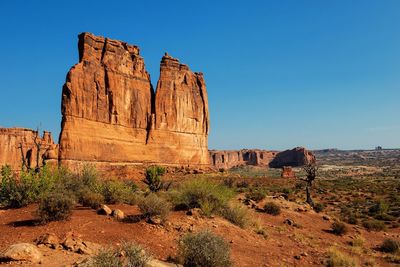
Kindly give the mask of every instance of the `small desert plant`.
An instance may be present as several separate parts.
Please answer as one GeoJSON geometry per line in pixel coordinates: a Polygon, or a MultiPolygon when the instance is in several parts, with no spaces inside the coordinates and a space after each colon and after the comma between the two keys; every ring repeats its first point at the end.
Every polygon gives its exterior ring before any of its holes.
{"type": "Polygon", "coordinates": [[[165,220],[170,211],[171,208],[169,202],[153,193],[152,193],[145,197],[144,197],[138,201],[138,205],[143,215],[147,219],[149,219],[154,216],[160,216],[161,220],[165,220]]]}
{"type": "Polygon", "coordinates": [[[281,213],[281,209],[279,205],[278,205],[273,202],[267,202],[264,206],[264,211],[268,214],[276,216],[280,214],[281,213]]]}
{"type": "Polygon", "coordinates": [[[326,266],[329,267],[354,267],[358,266],[358,265],[357,261],[353,258],[346,254],[341,252],[334,248],[331,248],[328,253],[328,259],[326,263],[326,266]]]}
{"type": "Polygon", "coordinates": [[[104,249],[100,250],[97,254],[89,259],[88,263],[83,265],[85,267],[120,267],[124,266],[122,261],[119,257],[119,253],[110,248],[108,249],[104,249]]]}
{"type": "Polygon", "coordinates": [[[247,224],[249,219],[247,210],[243,207],[239,205],[236,205],[232,206],[228,206],[222,209],[221,208],[220,214],[226,219],[232,223],[242,228],[244,228],[247,224]]]}
{"type": "Polygon", "coordinates": [[[396,253],[400,252],[400,241],[392,239],[385,239],[381,245],[380,246],[380,250],[387,253],[396,253]]]}
{"type": "Polygon", "coordinates": [[[318,213],[323,211],[325,207],[324,204],[320,203],[316,203],[313,208],[314,208],[314,210],[318,213]]]}
{"type": "Polygon", "coordinates": [[[152,166],[146,169],[146,177],[144,181],[148,186],[150,191],[155,192],[159,191],[159,190],[163,189],[164,185],[163,180],[162,182],[161,178],[165,173],[165,168],[158,166],[152,166]]]}
{"type": "Polygon", "coordinates": [[[79,202],[82,206],[86,207],[90,207],[93,209],[98,209],[104,203],[104,199],[103,195],[91,191],[87,189],[80,193],[79,202]]]}
{"type": "Polygon", "coordinates": [[[386,228],[385,224],[381,221],[379,221],[374,219],[370,219],[362,222],[363,227],[369,231],[381,231],[386,230],[386,228]]]}
{"type": "Polygon", "coordinates": [[[369,211],[370,215],[380,215],[384,214],[388,211],[389,207],[389,205],[383,200],[378,200],[373,206],[369,208],[369,211]]]}
{"type": "Polygon", "coordinates": [[[130,267],[143,267],[147,266],[147,264],[151,259],[151,257],[141,246],[134,243],[124,243],[122,247],[122,251],[124,252],[126,265],[130,267]]]}
{"type": "Polygon", "coordinates": [[[42,198],[39,205],[37,213],[39,219],[42,223],[46,223],[52,221],[60,221],[69,219],[72,213],[72,210],[74,206],[74,200],[70,195],[63,192],[54,192],[42,198]]]}
{"type": "Polygon", "coordinates": [[[355,238],[350,241],[350,245],[354,247],[362,247],[364,245],[365,241],[365,240],[362,236],[358,235],[354,237],[355,238]]]}
{"type": "Polygon", "coordinates": [[[227,205],[228,200],[233,196],[233,191],[225,186],[216,184],[204,179],[199,179],[197,180],[193,180],[186,182],[179,187],[177,191],[172,194],[172,198],[173,202],[177,208],[191,209],[194,208],[200,208],[204,214],[208,216],[214,213],[218,212],[227,205]]]}
{"type": "Polygon", "coordinates": [[[211,231],[206,230],[197,233],[185,235],[180,241],[179,248],[179,252],[182,262],[185,267],[228,267],[233,266],[230,257],[230,250],[228,244],[220,237],[212,233],[211,231]]]}
{"type": "Polygon", "coordinates": [[[346,224],[342,222],[336,221],[332,223],[331,228],[332,233],[336,235],[342,235],[346,234],[348,230],[346,224]]]}
{"type": "Polygon", "coordinates": [[[102,194],[106,203],[108,204],[125,203],[127,198],[128,199],[130,195],[134,194],[133,188],[128,184],[122,181],[114,180],[108,180],[103,183],[102,190],[102,194]]]}
{"type": "Polygon", "coordinates": [[[261,188],[251,188],[249,192],[247,192],[245,196],[247,200],[252,200],[258,202],[259,202],[265,198],[266,194],[265,190],[261,188]]]}

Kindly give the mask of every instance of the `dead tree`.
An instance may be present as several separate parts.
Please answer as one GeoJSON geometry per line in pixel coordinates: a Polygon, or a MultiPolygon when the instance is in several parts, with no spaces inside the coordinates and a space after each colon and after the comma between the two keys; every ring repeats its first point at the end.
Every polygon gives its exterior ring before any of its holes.
{"type": "Polygon", "coordinates": [[[26,168],[28,170],[30,166],[29,167],[26,161],[25,155],[23,150],[23,146],[21,142],[18,147],[20,149],[22,162],[22,169],[26,168]]]}
{"type": "Polygon", "coordinates": [[[36,165],[35,172],[40,172],[40,162],[39,157],[40,159],[40,153],[42,144],[41,139],[39,135],[39,126],[33,137],[33,141],[36,147],[36,165]]]}
{"type": "Polygon", "coordinates": [[[314,207],[314,203],[311,196],[311,190],[313,183],[316,178],[318,170],[318,168],[315,163],[309,163],[303,167],[303,169],[306,173],[306,178],[300,180],[302,180],[306,182],[306,202],[312,207],[314,207]]]}

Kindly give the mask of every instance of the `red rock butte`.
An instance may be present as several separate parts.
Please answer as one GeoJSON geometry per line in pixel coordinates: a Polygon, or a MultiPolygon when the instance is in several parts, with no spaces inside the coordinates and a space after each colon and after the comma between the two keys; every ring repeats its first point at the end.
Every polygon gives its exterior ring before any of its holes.
{"type": "Polygon", "coordinates": [[[124,42],[96,36],[90,33],[81,33],[79,37],[79,63],[72,67],[68,73],[62,92],[62,127],[59,140],[59,161],[62,165],[71,166],[84,162],[119,165],[147,163],[188,166],[209,166],[208,138],[209,128],[209,117],[207,91],[202,73],[194,73],[188,67],[166,53],[162,58],[160,66],[160,75],[155,93],[138,47],[124,42]]]}

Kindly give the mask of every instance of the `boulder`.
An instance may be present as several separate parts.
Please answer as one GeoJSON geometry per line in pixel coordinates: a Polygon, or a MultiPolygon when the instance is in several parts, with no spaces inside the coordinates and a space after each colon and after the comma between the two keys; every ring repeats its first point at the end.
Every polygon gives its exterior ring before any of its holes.
{"type": "Polygon", "coordinates": [[[41,253],[35,245],[27,243],[18,243],[20,244],[15,244],[8,247],[1,257],[4,261],[25,261],[35,263],[39,263],[42,259],[42,255],[41,253]]]}
{"type": "Polygon", "coordinates": [[[106,205],[102,205],[98,211],[96,212],[100,215],[106,215],[108,216],[112,214],[112,210],[106,205]]]}
{"type": "Polygon", "coordinates": [[[60,240],[55,234],[49,233],[45,233],[47,234],[42,235],[35,240],[35,243],[38,245],[44,245],[54,249],[58,248],[60,245],[60,240]]]}
{"type": "Polygon", "coordinates": [[[111,215],[116,219],[118,220],[122,220],[126,217],[125,216],[124,212],[118,209],[114,210],[113,210],[111,215]]]}

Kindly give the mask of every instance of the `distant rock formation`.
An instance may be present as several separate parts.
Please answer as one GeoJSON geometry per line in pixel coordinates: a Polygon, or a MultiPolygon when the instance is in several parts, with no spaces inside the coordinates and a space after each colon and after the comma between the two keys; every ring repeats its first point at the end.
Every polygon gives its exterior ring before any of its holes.
{"type": "Polygon", "coordinates": [[[43,136],[41,136],[34,130],[22,128],[0,128],[0,167],[7,164],[10,165],[13,170],[17,171],[22,169],[24,159],[27,167],[34,169],[37,165],[37,146],[34,139],[40,145],[39,158],[39,167],[43,166],[44,162],[49,161],[57,162],[58,154],[58,146],[54,143],[50,132],[43,131],[43,136]]]}
{"type": "Polygon", "coordinates": [[[297,147],[290,150],[286,150],[277,154],[275,158],[269,163],[269,166],[273,168],[282,168],[286,166],[294,167],[298,167],[303,166],[310,163],[315,163],[316,161],[314,154],[310,151],[309,151],[302,147],[297,147]]]}
{"type": "Polygon", "coordinates": [[[60,148],[59,159],[61,164],[72,165],[83,162],[121,164],[154,163],[192,166],[209,166],[208,142],[209,124],[208,101],[204,79],[202,73],[192,73],[189,68],[167,54],[161,59],[160,76],[155,94],[138,47],[127,43],[96,36],[89,33],[81,33],[79,37],[79,63],[72,67],[68,74],[62,93],[62,126],[59,142],[60,148]]]}
{"type": "Polygon", "coordinates": [[[315,162],[315,156],[309,151],[304,148],[298,147],[291,150],[287,150],[282,152],[276,151],[261,150],[255,149],[250,150],[246,149],[236,151],[234,150],[227,151],[223,150],[210,150],[211,165],[215,168],[221,168],[228,169],[234,167],[245,165],[266,166],[274,168],[293,167],[297,167],[305,165],[309,163],[315,162]]]}
{"type": "Polygon", "coordinates": [[[268,166],[278,152],[276,151],[271,151],[252,149],[253,150],[245,149],[240,150],[210,150],[211,165],[216,168],[231,169],[229,168],[245,165],[268,166]]]}

